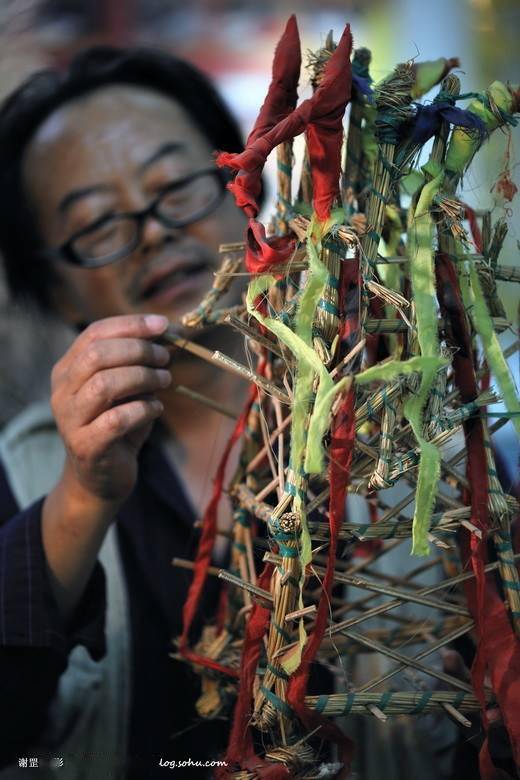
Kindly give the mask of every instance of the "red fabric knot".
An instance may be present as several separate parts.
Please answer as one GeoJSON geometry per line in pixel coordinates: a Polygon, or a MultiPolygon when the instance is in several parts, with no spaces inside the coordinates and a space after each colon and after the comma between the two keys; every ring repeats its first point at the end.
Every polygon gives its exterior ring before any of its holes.
{"type": "Polygon", "coordinates": [[[341,170],[341,149],[343,137],[342,118],[351,96],[352,80],[350,58],[352,47],[352,37],[347,24],[337,47],[326,65],[322,79],[314,95],[310,123],[306,131],[306,135],[313,186],[313,207],[320,221],[327,220],[334,202],[339,195],[339,182],[341,170]]]}
{"type": "Polygon", "coordinates": [[[297,101],[297,89],[301,65],[301,52],[298,29],[295,16],[289,18],[284,32],[275,50],[272,69],[272,79],[265,99],[252,130],[248,136],[244,152],[237,154],[222,152],[217,157],[217,166],[227,166],[239,172],[235,180],[229,187],[235,196],[237,205],[244,210],[247,216],[256,217],[259,211],[257,201],[261,188],[261,176],[266,159],[273,147],[264,141],[264,136],[276,125],[295,109],[297,101]]]}
{"type": "Polygon", "coordinates": [[[339,192],[340,160],[342,136],[342,117],[351,94],[351,78],[350,57],[352,42],[349,24],[345,29],[337,47],[326,65],[322,81],[313,96],[295,108],[297,97],[297,80],[301,59],[299,39],[295,19],[291,17],[276,51],[273,66],[273,78],[263,105],[242,153],[234,154],[224,152],[217,155],[217,165],[228,167],[238,172],[233,182],[228,185],[238,205],[250,219],[247,232],[246,267],[252,272],[265,272],[275,265],[286,261],[296,246],[294,239],[286,239],[280,243],[276,240],[267,239],[263,230],[254,221],[258,214],[258,199],[261,187],[261,177],[267,157],[276,146],[293,138],[308,129],[307,139],[314,185],[316,213],[322,221],[329,216],[331,207],[339,192]]]}
{"type": "Polygon", "coordinates": [[[289,236],[280,237],[276,236],[267,237],[264,225],[256,220],[250,219],[246,233],[246,249],[245,262],[247,270],[252,273],[264,273],[272,270],[276,275],[276,266],[289,261],[293,255],[296,247],[296,240],[289,236]]]}

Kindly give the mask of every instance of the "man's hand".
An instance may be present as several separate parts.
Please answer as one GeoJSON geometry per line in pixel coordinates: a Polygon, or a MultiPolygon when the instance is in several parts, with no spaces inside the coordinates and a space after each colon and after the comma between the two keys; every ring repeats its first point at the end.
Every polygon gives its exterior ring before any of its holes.
{"type": "Polygon", "coordinates": [[[162,405],[153,395],[170,384],[171,378],[165,367],[169,361],[169,352],[163,347],[153,343],[153,339],[164,332],[168,324],[166,318],[154,315],[136,316],[115,317],[95,322],[81,334],[53,370],[51,404],[67,454],[62,478],[44,501],[42,513],[42,538],[52,589],[62,614],[67,618],[72,614],[81,597],[93,569],[103,539],[121,504],[133,489],[137,476],[137,455],[154,421],[162,413],[162,405]]]}
{"type": "Polygon", "coordinates": [[[171,376],[166,367],[170,357],[167,348],[153,343],[153,339],[164,332],[168,324],[166,318],[155,315],[132,315],[115,317],[95,322],[80,335],[53,370],[51,404],[58,428],[67,450],[67,459],[63,480],[69,489],[80,488],[98,500],[119,502],[124,501],[134,487],[137,474],[137,453],[151,429],[153,421],[161,414],[163,406],[153,394],[171,384],[171,376]]]}

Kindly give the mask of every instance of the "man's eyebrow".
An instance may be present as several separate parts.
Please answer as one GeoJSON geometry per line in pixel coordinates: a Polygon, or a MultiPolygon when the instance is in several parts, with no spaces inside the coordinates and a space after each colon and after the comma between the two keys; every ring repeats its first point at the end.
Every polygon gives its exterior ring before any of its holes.
{"type": "Polygon", "coordinates": [[[142,163],[140,165],[138,169],[138,173],[143,173],[145,169],[163,157],[171,154],[180,153],[186,151],[186,145],[180,142],[166,142],[159,147],[155,152],[142,163]]]}
{"type": "Polygon", "coordinates": [[[112,189],[107,185],[99,184],[73,190],[68,193],[63,197],[58,206],[58,211],[63,214],[77,201],[90,195],[109,191],[112,189]]]}

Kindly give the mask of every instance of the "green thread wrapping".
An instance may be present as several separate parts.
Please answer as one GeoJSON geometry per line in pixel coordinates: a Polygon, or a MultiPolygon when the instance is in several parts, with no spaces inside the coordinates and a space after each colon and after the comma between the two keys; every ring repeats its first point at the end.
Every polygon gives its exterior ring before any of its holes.
{"type": "MultiPolygon", "coordinates": [[[[423,713],[433,696],[433,691],[424,691],[409,714],[418,714],[423,713]]],[[[341,715],[347,715],[351,713],[356,701],[358,693],[352,692],[346,695],[345,703],[341,711],[341,715]]],[[[394,694],[388,691],[381,694],[379,701],[375,701],[372,703],[384,712],[387,707],[392,701],[394,694]]],[[[319,695],[313,707],[314,711],[323,714],[328,706],[330,697],[327,695],[319,695]]],[[[453,704],[455,708],[461,707],[468,695],[463,691],[459,691],[454,695],[453,704]]]]}
{"type": "Polygon", "coordinates": [[[320,695],[318,698],[315,708],[315,709],[318,713],[322,714],[325,709],[326,706],[328,701],[328,696],[326,695],[320,695]]]}
{"type": "Polygon", "coordinates": [[[271,624],[277,632],[283,639],[286,643],[288,643],[292,640],[290,634],[277,623],[273,620],[272,619],[271,624]]]}
{"type": "Polygon", "coordinates": [[[335,384],[312,347],[312,322],[322,291],[327,279],[327,273],[312,242],[308,242],[309,254],[309,278],[300,300],[300,305],[296,315],[295,332],[273,317],[263,317],[254,307],[254,301],[258,295],[263,294],[274,281],[273,276],[265,275],[252,281],[248,289],[247,300],[248,311],[270,330],[291,350],[298,360],[298,370],[294,394],[292,435],[291,442],[291,460],[294,467],[303,462],[305,473],[322,473],[324,452],[323,454],[322,440],[328,426],[330,409],[335,394],[344,388],[345,380],[335,384]],[[313,380],[317,373],[319,382],[315,405],[309,426],[307,451],[305,453],[305,418],[309,399],[312,395],[313,380]]]}
{"type": "Polygon", "coordinates": [[[292,172],[292,167],[283,162],[279,160],[277,162],[277,167],[280,171],[289,176],[291,176],[292,172]]]}
{"type": "Polygon", "coordinates": [[[350,692],[347,696],[344,708],[343,709],[343,713],[341,714],[349,714],[355,701],[355,694],[350,692]]]}
{"type": "Polygon", "coordinates": [[[263,694],[268,701],[280,712],[284,715],[289,718],[293,717],[293,711],[291,707],[284,701],[272,691],[262,686],[260,689],[263,694]]]}
{"type": "Polygon", "coordinates": [[[289,677],[284,670],[269,663],[268,662],[266,668],[275,676],[283,680],[288,681],[289,677]]]}
{"type": "Polygon", "coordinates": [[[420,714],[426,707],[430,700],[432,695],[432,691],[427,691],[422,694],[421,698],[418,703],[414,708],[411,714],[420,714]]]}
{"type": "Polygon", "coordinates": [[[379,704],[377,705],[384,713],[384,711],[388,704],[391,700],[392,696],[392,694],[389,690],[381,695],[381,698],[379,704]]]}

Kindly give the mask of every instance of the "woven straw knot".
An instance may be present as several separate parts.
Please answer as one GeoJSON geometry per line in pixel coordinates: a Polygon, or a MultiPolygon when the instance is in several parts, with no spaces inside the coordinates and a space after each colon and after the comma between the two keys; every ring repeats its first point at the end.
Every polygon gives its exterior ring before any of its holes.
{"type": "Polygon", "coordinates": [[[316,759],[315,754],[311,747],[304,743],[290,745],[278,746],[268,750],[265,757],[269,761],[282,764],[293,772],[297,772],[314,763],[316,759]]]}
{"type": "Polygon", "coordinates": [[[294,532],[298,528],[300,527],[301,522],[300,513],[296,512],[288,512],[283,514],[280,518],[279,523],[280,530],[286,533],[294,532]]]}

